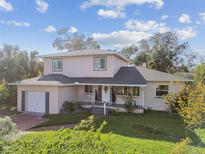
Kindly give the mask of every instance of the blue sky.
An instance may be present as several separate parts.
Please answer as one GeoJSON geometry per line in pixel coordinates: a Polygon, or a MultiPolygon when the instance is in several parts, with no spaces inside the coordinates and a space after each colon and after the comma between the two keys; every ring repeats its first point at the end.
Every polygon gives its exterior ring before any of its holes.
{"type": "Polygon", "coordinates": [[[153,33],[158,32],[175,31],[181,41],[189,41],[191,49],[205,55],[205,0],[125,0],[0,0],[0,45],[5,43],[20,46],[20,48],[30,50],[38,50],[42,54],[57,51],[52,47],[52,43],[56,36],[56,31],[64,27],[68,27],[70,30],[70,34],[78,31],[83,33],[87,36],[93,36],[100,44],[104,49],[120,49],[133,43],[137,44],[142,39],[149,38],[153,33]]]}

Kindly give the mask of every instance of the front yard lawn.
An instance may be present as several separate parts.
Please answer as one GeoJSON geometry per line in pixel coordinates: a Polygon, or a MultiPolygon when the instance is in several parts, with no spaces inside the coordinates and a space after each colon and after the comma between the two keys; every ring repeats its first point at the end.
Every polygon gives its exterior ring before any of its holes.
{"type": "MultiPolygon", "coordinates": [[[[138,138],[152,139],[157,140],[161,140],[175,142],[180,140],[181,138],[185,138],[185,127],[183,122],[181,118],[174,116],[169,115],[168,113],[164,112],[163,112],[150,111],[143,114],[135,114],[121,113],[117,116],[111,115],[102,118],[97,121],[97,124],[101,123],[104,119],[107,123],[107,125],[105,129],[104,128],[104,133],[112,132],[123,136],[138,138]]],[[[203,136],[199,136],[201,132],[196,133],[194,132],[189,132],[188,134],[189,136],[193,141],[195,145],[199,144],[205,144],[205,141],[201,141],[203,140],[203,136]]]]}
{"type": "Polygon", "coordinates": [[[86,112],[81,112],[83,113],[78,113],[62,114],[55,114],[45,115],[44,118],[49,120],[35,127],[35,128],[44,127],[59,125],[70,124],[74,124],[79,123],[82,119],[86,119],[89,115],[90,117],[90,113],[86,112]]]}
{"type": "MultiPolygon", "coordinates": [[[[182,119],[176,116],[172,116],[165,112],[150,111],[143,114],[135,114],[121,113],[118,115],[109,115],[105,117],[98,117],[95,122],[96,126],[99,126],[102,122],[104,120],[108,123],[102,133],[108,133],[113,132],[111,133],[117,134],[121,136],[125,136],[129,138],[137,138],[153,140],[169,142],[175,143],[181,139],[186,137],[184,124],[182,119]]],[[[86,112],[81,113],[65,114],[46,115],[43,117],[49,120],[35,127],[43,127],[59,125],[68,124],[72,124],[79,123],[83,119],[85,119],[92,114],[86,112]]],[[[205,145],[205,128],[200,130],[194,130],[196,131],[188,134],[188,135],[192,140],[194,145],[198,145],[203,146],[205,145]]]]}

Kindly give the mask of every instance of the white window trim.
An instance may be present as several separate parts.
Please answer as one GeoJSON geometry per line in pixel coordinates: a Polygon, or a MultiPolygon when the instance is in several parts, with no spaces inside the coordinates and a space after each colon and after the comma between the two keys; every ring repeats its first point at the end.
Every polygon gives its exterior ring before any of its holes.
{"type": "Polygon", "coordinates": [[[93,57],[93,71],[107,71],[107,56],[98,56],[96,57],[97,56],[93,57]],[[96,58],[99,59],[105,59],[105,68],[103,69],[96,69],[94,64],[96,64],[94,62],[96,58]]]}
{"type": "MultiPolygon", "coordinates": [[[[130,95],[133,97],[140,97],[140,96],[140,92],[141,94],[140,89],[139,90],[139,95],[130,95]]],[[[116,96],[124,97],[131,96],[127,94],[128,95],[120,95],[116,94],[116,96]]],[[[123,87],[122,91],[124,94],[124,87],[130,87],[128,86],[121,86],[123,87]]],[[[134,87],[131,87],[131,90],[134,90],[132,88],[134,87]]],[[[138,87],[139,89],[141,87],[139,87],[138,87]]]]}
{"type": "MultiPolygon", "coordinates": [[[[156,86],[155,84],[155,89],[154,93],[155,91],[154,97],[157,98],[162,98],[162,96],[157,96],[156,94],[157,90],[157,86],[164,85],[168,86],[168,94],[170,93],[170,88],[169,84],[158,84],[156,86]]],[[[165,90],[161,90],[164,91],[165,91],[165,90]]],[[[166,91],[167,91],[167,90],[166,90],[166,91]]]]}
{"type": "Polygon", "coordinates": [[[52,59],[52,72],[62,72],[63,70],[63,59],[52,59]],[[54,61],[62,61],[62,69],[55,69],[54,66],[54,61]]]}
{"type": "Polygon", "coordinates": [[[93,95],[94,93],[94,89],[93,85],[86,85],[82,86],[84,87],[84,94],[87,95],[93,95]],[[91,93],[89,92],[85,92],[85,86],[92,86],[92,92],[91,93]]]}

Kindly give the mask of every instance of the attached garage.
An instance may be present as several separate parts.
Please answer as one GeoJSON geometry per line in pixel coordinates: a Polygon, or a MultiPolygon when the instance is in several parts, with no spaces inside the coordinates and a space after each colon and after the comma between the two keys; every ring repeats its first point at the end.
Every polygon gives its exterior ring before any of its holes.
{"type": "Polygon", "coordinates": [[[17,86],[18,96],[18,100],[17,107],[18,111],[23,112],[32,112],[50,114],[55,114],[59,113],[60,109],[59,104],[59,97],[58,89],[60,89],[56,86],[47,86],[43,85],[37,86],[23,85],[19,85],[17,86]]]}
{"type": "Polygon", "coordinates": [[[27,92],[27,111],[30,112],[45,113],[46,111],[46,93],[44,92],[27,92]]]}

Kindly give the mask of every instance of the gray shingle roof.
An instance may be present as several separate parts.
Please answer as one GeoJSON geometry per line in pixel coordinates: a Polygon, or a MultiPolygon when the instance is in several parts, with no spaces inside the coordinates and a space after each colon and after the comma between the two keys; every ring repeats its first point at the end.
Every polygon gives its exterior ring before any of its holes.
{"type": "Polygon", "coordinates": [[[75,81],[71,78],[65,75],[61,74],[51,74],[43,76],[37,81],[57,81],[63,84],[73,84],[75,81]]]}
{"type": "Polygon", "coordinates": [[[147,81],[192,81],[194,80],[182,77],[168,73],[163,72],[159,71],[158,71],[144,67],[138,66],[136,66],[137,69],[147,81]]]}
{"type": "Polygon", "coordinates": [[[114,76],[113,78],[109,77],[70,77],[60,74],[52,74],[46,75],[40,78],[39,81],[58,81],[62,83],[63,84],[73,84],[76,82],[77,82],[81,84],[115,84],[134,85],[146,85],[146,81],[142,75],[140,73],[135,67],[121,67],[118,71],[114,76]]]}

